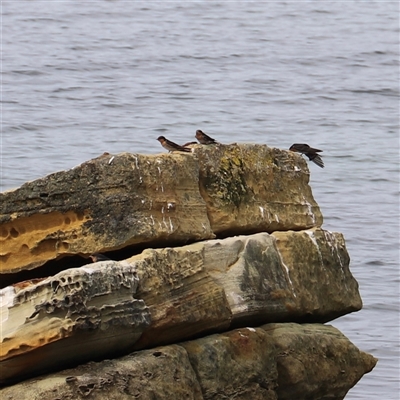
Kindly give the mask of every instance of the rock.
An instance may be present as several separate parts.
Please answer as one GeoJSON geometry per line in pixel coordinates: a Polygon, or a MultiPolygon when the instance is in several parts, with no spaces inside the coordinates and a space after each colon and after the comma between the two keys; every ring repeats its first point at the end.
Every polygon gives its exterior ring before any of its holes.
{"type": "Polygon", "coordinates": [[[9,400],[64,400],[88,398],[93,399],[125,400],[138,398],[146,400],[154,399],[195,400],[244,399],[261,400],[291,399],[304,400],[331,399],[338,400],[343,399],[347,392],[362,376],[374,367],[376,360],[371,356],[359,351],[352,343],[335,328],[316,324],[301,325],[290,323],[264,325],[260,328],[241,328],[227,333],[214,335],[176,345],[165,346],[133,353],[122,358],[83,365],[79,367],[28,381],[0,390],[1,398],[9,400]]]}
{"type": "Polygon", "coordinates": [[[349,257],[342,234],[321,230],[322,216],[308,185],[309,175],[306,161],[290,152],[258,145],[217,145],[209,146],[194,145],[190,154],[137,155],[125,153],[113,156],[107,153],[70,170],[59,172],[26,184],[18,189],[0,194],[0,272],[4,289],[0,290],[0,385],[8,385],[51,371],[52,375],[28,381],[0,390],[0,397],[10,399],[129,399],[134,398],[213,399],[342,399],[348,390],[377,363],[373,357],[361,352],[334,328],[318,325],[362,307],[357,283],[349,271],[349,257]],[[120,260],[144,248],[143,252],[120,262],[108,260],[82,266],[82,258],[97,252],[112,252],[120,260]],[[53,372],[87,362],[71,371],[53,372]],[[65,270],[65,265],[78,267],[65,270]],[[298,325],[292,322],[315,323],[298,325]]]}
{"type": "Polygon", "coordinates": [[[276,232],[271,235],[265,233],[231,238],[221,241],[206,241],[204,247],[204,263],[206,268],[219,285],[224,288],[232,314],[232,325],[236,326],[279,321],[325,322],[349,312],[358,311],[363,306],[358,290],[358,284],[349,270],[349,258],[342,235],[319,229],[296,232],[276,232]]]}
{"type": "MultiPolygon", "coordinates": [[[[312,229],[298,232],[275,232],[271,235],[276,239],[276,245],[284,266],[287,271],[297,303],[297,310],[302,310],[300,317],[301,321],[313,322],[311,321],[326,322],[348,313],[360,310],[362,306],[362,301],[358,289],[358,283],[352,275],[349,268],[350,258],[346,249],[344,238],[342,234],[321,229],[312,229]],[[312,291],[312,287],[317,288],[312,291]]],[[[296,320],[293,314],[291,321],[296,320]]]]}
{"type": "Polygon", "coordinates": [[[313,227],[321,227],[323,220],[322,215],[318,206],[313,197],[309,184],[309,173],[306,161],[290,152],[262,145],[250,144],[233,145],[203,146],[196,150],[196,155],[199,159],[200,169],[200,191],[207,204],[207,210],[213,232],[220,236],[231,236],[241,234],[307,229],[313,227]]]}
{"type": "Polygon", "coordinates": [[[135,345],[135,349],[153,347],[157,345],[172,343],[212,331],[220,331],[229,329],[231,318],[231,311],[223,287],[219,286],[211,277],[204,265],[203,252],[204,242],[181,247],[161,249],[148,249],[141,254],[126,260],[135,266],[140,283],[138,290],[137,297],[143,300],[148,307],[151,317],[151,323],[135,345]]]}
{"type": "Polygon", "coordinates": [[[17,189],[0,194],[1,209],[0,220],[0,273],[9,274],[38,267],[50,261],[73,255],[88,255],[92,253],[117,250],[130,246],[142,244],[161,246],[175,245],[214,238],[215,234],[223,236],[289,229],[299,230],[322,225],[322,216],[308,185],[309,174],[306,162],[290,152],[259,145],[219,145],[215,146],[196,146],[193,154],[177,154],[143,155],[135,154],[103,155],[67,171],[58,172],[32,182],[28,182],[17,189]]]}
{"type": "Polygon", "coordinates": [[[265,331],[259,328],[242,328],[227,333],[210,336],[181,344],[186,349],[191,365],[194,370],[201,388],[204,399],[271,400],[277,400],[276,392],[278,377],[278,372],[276,362],[276,353],[274,344],[265,331]]]}
{"type": "Polygon", "coordinates": [[[270,324],[262,326],[266,333],[271,336],[277,352],[276,357],[278,373],[277,397],[281,400],[316,400],[325,399],[340,400],[344,398],[346,394],[361,378],[364,374],[370,372],[376,364],[377,360],[372,356],[361,351],[353,344],[338,330],[331,326],[312,324],[299,325],[290,323],[284,324],[270,324]]]}
{"type": "Polygon", "coordinates": [[[268,399],[298,400],[343,399],[347,392],[366,373],[370,372],[377,362],[374,357],[358,350],[344,335],[334,327],[315,324],[276,323],[264,325],[260,328],[242,328],[226,333],[181,344],[187,351],[192,366],[196,373],[205,399],[268,399]]]}
{"type": "Polygon", "coordinates": [[[35,375],[54,366],[55,361],[50,350],[58,354],[57,365],[93,360],[97,357],[119,351],[148,348],[163,344],[173,343],[211,332],[225,331],[233,327],[283,321],[322,322],[359,309],[362,305],[357,284],[349,270],[349,259],[341,235],[319,229],[299,232],[288,232],[270,235],[266,233],[200,242],[180,247],[148,250],[123,262],[106,261],[66,271],[27,287],[14,294],[15,287],[8,287],[0,292],[9,299],[2,309],[3,331],[0,361],[0,382],[5,383],[13,379],[20,379],[25,373],[35,375]],[[36,353],[41,355],[39,364],[34,357],[36,353]],[[79,348],[85,342],[84,349],[79,348]]]}
{"type": "Polygon", "coordinates": [[[349,258],[341,235],[317,229],[298,232],[281,232],[277,241],[274,234],[261,233],[248,236],[240,236],[219,240],[211,240],[180,247],[153,250],[145,250],[142,254],[128,259],[135,267],[140,281],[137,297],[144,300],[150,311],[151,323],[134,347],[142,348],[184,340],[200,333],[225,330],[232,327],[282,321],[324,322],[350,312],[358,311],[362,305],[357,283],[349,269],[349,258]],[[309,263],[293,264],[293,260],[303,257],[306,252],[309,263]],[[286,238],[292,245],[284,251],[279,252],[286,238]],[[319,248],[314,244],[317,237],[319,248]],[[322,285],[315,284],[317,279],[322,285]]]}
{"type": "Polygon", "coordinates": [[[143,300],[133,298],[139,282],[134,269],[130,264],[111,261],[98,263],[75,269],[66,270],[52,277],[35,282],[9,287],[0,291],[1,309],[0,384],[8,383],[51,370],[73,365],[93,359],[101,359],[115,354],[128,352],[150,322],[149,312],[143,300]]]}
{"type": "Polygon", "coordinates": [[[0,217],[1,258],[0,269],[2,273],[9,273],[37,267],[50,260],[69,255],[79,255],[114,250],[140,243],[182,243],[214,237],[209,225],[205,203],[199,192],[199,169],[197,160],[191,155],[165,154],[150,156],[124,153],[119,155],[98,157],[70,170],[59,172],[23,185],[18,189],[0,194],[2,209],[0,217]]]}
{"type": "Polygon", "coordinates": [[[71,370],[67,370],[47,377],[43,377],[0,390],[0,398],[10,400],[75,400],[88,398],[92,400],[131,400],[139,398],[145,400],[159,399],[190,400],[199,400],[203,399],[196,376],[189,362],[186,351],[177,344],[152,350],[142,351],[117,359],[83,365],[71,370]]]}

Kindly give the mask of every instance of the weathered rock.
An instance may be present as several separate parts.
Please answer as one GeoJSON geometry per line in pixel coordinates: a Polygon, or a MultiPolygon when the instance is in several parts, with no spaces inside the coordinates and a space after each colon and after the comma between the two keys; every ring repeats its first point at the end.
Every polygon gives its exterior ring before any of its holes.
{"type": "Polygon", "coordinates": [[[135,348],[146,348],[161,344],[166,344],[186,339],[204,332],[228,330],[231,320],[231,311],[223,288],[214,281],[206,269],[203,256],[204,242],[175,248],[158,249],[154,250],[150,248],[139,255],[126,260],[135,266],[140,283],[138,290],[137,297],[144,300],[149,309],[151,316],[151,323],[139,340],[135,345],[135,348]]]}
{"type": "Polygon", "coordinates": [[[342,234],[316,229],[297,232],[278,232],[271,234],[260,234],[230,238],[223,241],[215,240],[204,242],[204,265],[211,275],[225,291],[231,309],[233,326],[280,321],[325,322],[349,312],[358,311],[363,306],[358,290],[358,284],[349,270],[349,259],[342,234]]]}
{"type": "Polygon", "coordinates": [[[276,245],[283,264],[288,273],[289,278],[297,304],[296,309],[302,311],[299,316],[302,321],[310,321],[326,322],[348,313],[360,310],[362,306],[362,301],[358,289],[358,283],[351,274],[349,267],[350,259],[345,244],[344,238],[342,234],[321,229],[313,229],[297,232],[275,232],[271,235],[276,238],[276,245]]]}
{"type": "Polygon", "coordinates": [[[186,351],[177,344],[152,350],[143,351],[118,359],[104,361],[100,363],[91,363],[69,370],[32,380],[0,390],[0,398],[10,400],[76,400],[80,399],[103,400],[131,400],[136,399],[151,400],[155,399],[194,400],[199,400],[203,399],[197,379],[189,362],[186,351]]]}
{"type": "Polygon", "coordinates": [[[200,167],[200,190],[207,204],[207,210],[213,232],[218,235],[229,236],[260,232],[266,232],[307,229],[315,226],[320,227],[323,220],[320,210],[312,195],[311,189],[309,185],[309,171],[305,160],[291,152],[269,147],[264,145],[246,144],[235,145],[203,146],[196,150],[196,155],[199,159],[200,167]]]}
{"type": "Polygon", "coordinates": [[[216,146],[196,146],[193,154],[178,154],[142,155],[134,154],[104,155],[67,171],[62,171],[23,185],[17,189],[0,194],[1,211],[0,216],[0,273],[7,274],[38,267],[49,261],[72,255],[86,255],[96,252],[116,250],[129,246],[146,243],[150,245],[173,245],[213,238],[217,234],[222,236],[289,229],[299,230],[322,225],[322,216],[308,185],[309,175],[306,161],[290,152],[259,145],[220,145],[216,146]]]}
{"type": "Polygon", "coordinates": [[[54,276],[35,283],[25,282],[24,285],[8,287],[0,292],[1,303],[0,360],[0,384],[22,379],[27,376],[37,375],[55,368],[59,369],[68,365],[73,365],[93,359],[101,359],[115,354],[128,352],[150,322],[149,312],[143,300],[134,299],[138,284],[134,268],[129,264],[110,261],[98,263],[76,269],[66,270],[54,276]]]}
{"type": "MultiPolygon", "coordinates": [[[[168,344],[234,328],[240,329],[150,351],[141,351],[120,359],[87,364],[74,369],[0,390],[0,397],[15,399],[141,398],[208,399],[342,399],[347,392],[377,362],[373,357],[361,352],[334,328],[318,325],[270,324],[260,328],[242,328],[272,322],[325,322],[361,308],[358,285],[349,271],[349,258],[342,235],[321,230],[322,216],[308,185],[309,175],[306,163],[299,155],[266,146],[235,145],[195,146],[192,154],[168,154],[149,156],[128,154],[104,155],[68,171],[56,173],[0,195],[0,273],[19,279],[15,272],[36,268],[50,261],[73,255],[84,256],[94,252],[118,250],[135,245],[175,248],[149,249],[122,262],[108,261],[66,270],[50,278],[19,282],[0,291],[0,384],[5,385],[43,373],[89,361],[124,355],[131,351],[168,344]],[[219,240],[206,240],[236,234],[254,234],[219,240]],[[198,242],[178,248],[187,242],[198,242]]],[[[47,271],[55,264],[46,264],[47,271]]]]}
{"type": "Polygon", "coordinates": [[[70,170],[59,172],[23,185],[18,189],[0,194],[1,209],[0,222],[1,255],[0,262],[0,273],[9,273],[37,267],[50,260],[73,254],[90,254],[94,252],[113,250],[140,243],[182,243],[214,237],[209,225],[205,203],[199,192],[199,168],[197,160],[191,155],[172,154],[144,155],[123,153],[118,156],[104,155],[70,170]]]}
{"type": "Polygon", "coordinates": [[[370,372],[376,364],[377,360],[372,356],[361,351],[353,344],[338,330],[331,326],[315,324],[308,324],[300,325],[288,323],[284,324],[269,324],[261,327],[270,336],[277,350],[276,358],[278,373],[278,381],[277,394],[279,400],[290,400],[294,399],[301,400],[342,400],[346,394],[361,378],[364,374],[370,372]]]}
{"type": "Polygon", "coordinates": [[[41,361],[29,372],[35,374],[54,365],[47,348],[58,352],[57,364],[69,362],[74,350],[66,339],[73,343],[89,340],[81,335],[95,335],[97,342],[79,351],[79,360],[91,360],[100,355],[98,346],[105,355],[117,350],[147,348],[184,340],[200,334],[226,330],[232,327],[282,321],[325,321],[359,309],[361,304],[357,283],[349,271],[349,260],[341,235],[317,229],[302,232],[289,232],[270,235],[266,233],[200,242],[181,247],[161,249],[149,249],[123,262],[104,262],[66,271],[38,283],[29,285],[14,295],[15,288],[9,286],[0,292],[9,299],[2,308],[3,321],[2,354],[0,358],[0,376],[5,381],[22,376],[21,366],[32,365],[36,353],[41,355],[41,361]],[[303,258],[307,261],[294,263],[303,258]]]}
{"type": "Polygon", "coordinates": [[[376,365],[376,360],[371,356],[360,351],[335,328],[316,324],[301,325],[285,323],[266,325],[260,328],[244,328],[183,343],[138,352],[122,358],[84,365],[73,369],[31,380],[0,390],[0,397],[9,400],[65,400],[89,398],[94,399],[175,399],[212,400],[233,399],[272,400],[281,399],[314,400],[328,399],[341,400],[353,385],[376,365]]]}
{"type": "Polygon", "coordinates": [[[186,349],[191,364],[195,372],[203,394],[204,399],[271,400],[277,400],[276,392],[278,377],[278,372],[276,362],[276,352],[274,344],[269,335],[259,328],[243,328],[222,334],[210,336],[181,344],[186,349]]]}
{"type": "Polygon", "coordinates": [[[144,300],[151,313],[151,323],[134,347],[142,348],[185,339],[203,332],[225,330],[229,327],[284,321],[310,321],[323,322],[360,309],[362,305],[357,283],[349,271],[349,258],[341,235],[317,229],[303,232],[282,232],[279,237],[282,245],[286,233],[293,245],[281,253],[274,235],[263,233],[247,236],[241,236],[219,240],[209,240],[181,247],[145,251],[140,255],[130,258],[129,262],[135,265],[140,282],[137,297],[144,300]],[[292,261],[303,256],[308,253],[310,264],[293,265],[292,261]],[[314,236],[318,238],[319,248],[315,244],[314,236]],[[321,285],[314,284],[316,279],[322,281],[321,285]],[[325,285],[329,281],[329,291],[325,285]]]}

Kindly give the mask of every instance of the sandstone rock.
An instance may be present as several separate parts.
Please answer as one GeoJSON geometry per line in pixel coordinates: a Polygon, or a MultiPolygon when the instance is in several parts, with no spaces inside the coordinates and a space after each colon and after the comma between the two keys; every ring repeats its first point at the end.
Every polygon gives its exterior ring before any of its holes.
{"type": "Polygon", "coordinates": [[[135,266],[140,283],[138,290],[137,297],[143,300],[149,309],[151,317],[151,323],[139,340],[135,345],[135,348],[143,348],[180,341],[205,332],[227,330],[231,320],[231,311],[225,295],[224,288],[218,285],[209,274],[204,265],[203,254],[203,247],[202,243],[174,248],[159,249],[155,250],[151,249],[146,250],[140,255],[131,258],[127,260],[135,266]]]}
{"type": "Polygon", "coordinates": [[[218,334],[183,343],[137,352],[123,358],[88,364],[72,369],[31,380],[0,390],[0,398],[10,400],[64,400],[89,398],[94,399],[174,399],[215,400],[230,399],[273,400],[280,399],[313,400],[328,399],[341,400],[353,385],[376,365],[376,360],[371,356],[360,351],[335,328],[316,324],[283,324],[266,324],[260,328],[242,328],[222,334],[218,334]]]}
{"type": "Polygon", "coordinates": [[[359,350],[339,331],[335,327],[316,324],[277,323],[264,325],[260,328],[242,328],[226,333],[212,336],[181,344],[187,351],[192,366],[195,371],[205,399],[265,399],[312,400],[331,399],[338,400],[343,399],[347,392],[365,374],[372,370],[377,361],[374,357],[359,350]]]}
{"type": "Polygon", "coordinates": [[[279,232],[280,241],[277,247],[275,236],[266,233],[215,240],[205,241],[181,247],[145,251],[140,255],[130,258],[129,262],[135,265],[140,282],[137,297],[144,300],[150,311],[151,323],[134,347],[141,348],[174,342],[205,332],[226,330],[231,327],[283,321],[310,321],[323,322],[360,309],[362,305],[357,283],[349,271],[349,258],[341,235],[317,229],[301,232],[279,232]],[[285,251],[279,252],[286,237],[293,244],[285,251]],[[303,257],[306,252],[308,262],[293,265],[292,261],[303,257]],[[316,279],[322,283],[316,285],[316,279]],[[325,285],[329,281],[329,290],[325,285]]]}
{"type": "Polygon", "coordinates": [[[276,238],[276,244],[283,264],[288,273],[294,296],[296,296],[297,310],[302,310],[299,320],[308,321],[327,322],[347,313],[357,311],[362,308],[362,302],[358,289],[358,284],[350,272],[349,265],[350,260],[342,234],[320,229],[313,229],[297,232],[275,232],[271,235],[276,238]],[[312,291],[312,287],[317,288],[312,291]]]}
{"type": "Polygon", "coordinates": [[[281,324],[277,321],[325,322],[361,308],[362,304],[357,285],[349,270],[349,259],[342,234],[321,230],[322,216],[308,185],[309,174],[306,162],[295,154],[266,146],[234,145],[194,146],[193,153],[146,156],[130,154],[104,155],[70,170],[56,173],[0,195],[0,274],[12,285],[0,290],[0,385],[7,385],[39,374],[109,357],[118,357],[131,351],[163,345],[240,327],[236,330],[183,343],[135,353],[123,358],[93,363],[0,390],[0,397],[10,399],[76,399],[89,397],[95,399],[227,399],[342,399],[347,392],[377,362],[373,357],[361,352],[334,328],[318,325],[281,324]],[[63,256],[72,261],[96,252],[134,249],[148,247],[143,253],[120,262],[107,261],[65,270],[51,277],[21,282],[17,273],[45,265],[35,277],[54,273],[53,264],[61,271],[63,256]],[[237,234],[253,234],[218,240],[206,240],[237,234]],[[275,322],[259,328],[249,328],[268,322],[275,322]],[[176,246],[172,248],[150,249],[155,247],[176,246]]]}
{"type": "Polygon", "coordinates": [[[0,291],[1,304],[0,359],[0,384],[22,379],[27,376],[37,375],[55,368],[59,369],[63,367],[124,352],[128,352],[150,321],[149,312],[143,300],[133,298],[139,282],[132,265],[110,261],[93,264],[81,268],[64,271],[54,276],[35,283],[26,282],[22,285],[7,288],[0,291]]]}
{"type": "Polygon", "coordinates": [[[278,380],[277,395],[280,400],[329,400],[342,400],[346,394],[361,378],[364,374],[370,372],[376,364],[377,360],[372,356],[361,351],[353,344],[338,330],[334,327],[316,324],[308,324],[300,325],[288,323],[284,324],[269,324],[261,327],[270,336],[277,350],[276,358],[278,373],[278,380]]]}
{"type": "Polygon", "coordinates": [[[18,189],[0,194],[1,209],[0,222],[0,246],[1,252],[0,269],[3,274],[37,267],[50,260],[73,254],[90,254],[94,252],[113,250],[140,243],[182,243],[213,237],[208,220],[205,202],[199,192],[199,178],[198,162],[192,155],[166,154],[151,156],[124,153],[117,155],[104,155],[67,171],[62,171],[23,185],[18,189]]]}
{"type": "Polygon", "coordinates": [[[195,372],[203,394],[204,399],[271,400],[277,400],[276,392],[278,377],[278,372],[275,357],[276,353],[274,344],[268,335],[260,328],[242,328],[227,333],[210,336],[181,344],[186,349],[191,364],[195,372]]]}
{"type": "Polygon", "coordinates": [[[195,146],[193,154],[177,154],[143,155],[123,153],[115,156],[106,154],[67,171],[62,171],[23,185],[17,189],[0,194],[1,209],[0,220],[0,273],[7,274],[38,267],[49,261],[72,255],[86,255],[96,252],[117,250],[128,246],[142,244],[161,246],[182,244],[212,238],[217,234],[222,236],[293,229],[298,230],[322,225],[322,216],[308,185],[309,174],[306,162],[290,152],[259,145],[219,145],[215,146],[195,146]]]}
{"type": "Polygon", "coordinates": [[[300,230],[322,225],[322,216],[319,208],[313,197],[309,184],[309,173],[306,161],[290,152],[262,145],[248,144],[233,145],[203,146],[196,150],[196,155],[199,159],[200,169],[200,191],[207,204],[207,210],[213,232],[218,235],[229,236],[260,232],[266,232],[270,233],[277,230],[300,230]]]}
{"type": "MultiPolygon", "coordinates": [[[[146,276],[156,277],[154,273],[145,271],[152,266],[159,271],[158,280],[165,275],[172,283],[172,275],[181,282],[173,265],[187,265],[182,271],[193,271],[193,266],[213,279],[214,285],[205,280],[205,287],[198,282],[195,287],[197,292],[206,291],[216,284],[224,293],[228,302],[229,316],[232,326],[277,321],[291,321],[295,320],[324,322],[350,312],[359,310],[362,305],[357,283],[349,269],[349,258],[341,234],[317,229],[297,232],[281,232],[270,235],[263,233],[247,236],[240,236],[219,240],[211,240],[172,249],[147,251],[128,260],[137,266],[137,271],[140,278],[139,297],[146,299],[142,291],[152,292],[153,287],[162,288],[154,292],[159,297],[145,301],[152,310],[155,299],[160,306],[160,290],[169,288],[167,280],[157,285],[152,281],[146,281],[146,276]],[[304,262],[293,262],[305,258],[304,262]]],[[[201,300],[204,305],[211,303],[223,304],[215,300],[208,302],[201,300]]],[[[227,306],[218,305],[218,310],[222,310],[227,306]]]]}
{"type": "Polygon", "coordinates": [[[79,361],[87,361],[99,356],[98,346],[105,355],[117,350],[150,348],[157,345],[172,343],[210,332],[224,331],[232,327],[282,321],[326,321],[362,307],[357,284],[349,270],[349,260],[341,235],[317,229],[308,231],[279,233],[271,235],[266,233],[200,242],[181,247],[161,249],[149,249],[123,262],[103,262],[64,271],[52,278],[30,285],[14,294],[15,287],[6,287],[0,294],[9,299],[2,308],[3,321],[2,354],[0,358],[0,375],[5,381],[22,376],[21,365],[35,365],[28,373],[35,374],[52,367],[54,361],[49,351],[58,352],[57,364],[77,360],[73,353],[73,345],[78,347],[79,361]],[[84,350],[79,350],[82,342],[96,337],[97,342],[85,344],[84,350]],[[36,354],[40,354],[41,362],[36,364],[36,354]]]}
{"type": "Polygon", "coordinates": [[[104,361],[100,363],[91,363],[69,370],[32,380],[0,390],[0,398],[10,400],[76,400],[80,399],[103,400],[132,400],[136,399],[147,400],[159,399],[188,400],[199,400],[203,399],[196,376],[189,362],[186,351],[177,344],[152,350],[143,351],[118,359],[104,361]]]}

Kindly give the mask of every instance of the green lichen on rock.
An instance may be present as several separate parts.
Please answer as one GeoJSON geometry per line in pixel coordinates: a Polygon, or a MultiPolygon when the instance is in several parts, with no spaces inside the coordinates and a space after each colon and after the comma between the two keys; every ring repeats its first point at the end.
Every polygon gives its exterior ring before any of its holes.
{"type": "Polygon", "coordinates": [[[219,169],[218,173],[213,176],[209,176],[210,181],[215,181],[211,184],[217,188],[216,194],[223,203],[230,204],[234,204],[237,208],[243,202],[245,202],[249,193],[249,189],[246,183],[244,169],[243,160],[235,155],[229,156],[223,156],[220,161],[219,169]]]}
{"type": "Polygon", "coordinates": [[[251,233],[263,231],[270,232],[291,229],[297,230],[322,225],[322,217],[319,208],[314,199],[308,183],[309,179],[309,173],[306,162],[301,158],[291,152],[262,145],[246,144],[230,144],[232,145],[204,146],[195,149],[195,155],[199,161],[199,178],[200,192],[207,205],[207,211],[214,234],[232,235],[238,227],[242,227],[242,232],[251,233]]]}

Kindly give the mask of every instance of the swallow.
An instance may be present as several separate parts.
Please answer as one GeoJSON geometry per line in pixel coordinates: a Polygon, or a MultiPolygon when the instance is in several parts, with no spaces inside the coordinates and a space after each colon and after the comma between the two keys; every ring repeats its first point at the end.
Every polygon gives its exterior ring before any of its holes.
{"type": "Polygon", "coordinates": [[[165,149],[169,151],[169,152],[174,151],[191,152],[191,149],[186,147],[181,146],[167,139],[163,136],[159,136],[157,139],[165,149]]]}
{"type": "Polygon", "coordinates": [[[322,156],[317,153],[323,151],[318,149],[313,148],[306,144],[294,144],[290,147],[289,151],[297,152],[303,154],[308,157],[309,160],[314,162],[317,165],[322,168],[324,168],[324,163],[321,157],[322,156]]]}
{"type": "Polygon", "coordinates": [[[105,256],[105,255],[98,253],[94,253],[89,256],[92,259],[93,263],[101,261],[107,261],[111,259],[105,256]]]}
{"type": "Polygon", "coordinates": [[[199,143],[204,145],[217,144],[218,142],[214,139],[209,136],[200,130],[197,130],[195,136],[199,143]]]}

